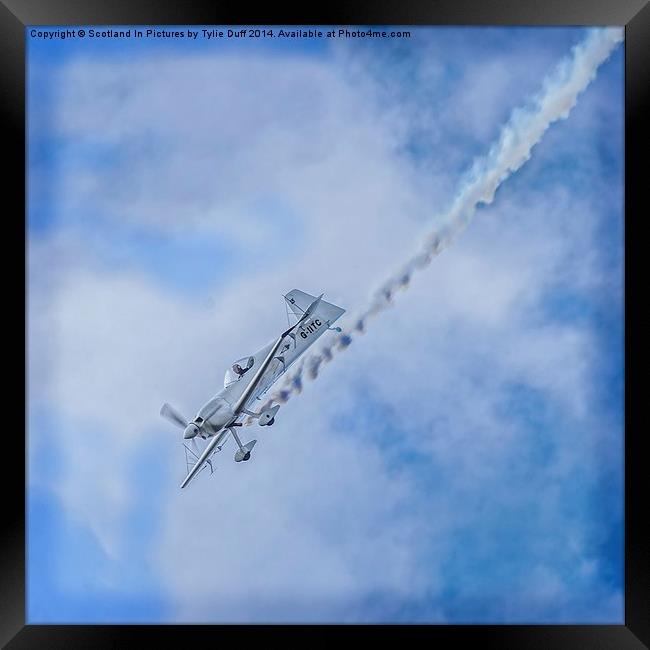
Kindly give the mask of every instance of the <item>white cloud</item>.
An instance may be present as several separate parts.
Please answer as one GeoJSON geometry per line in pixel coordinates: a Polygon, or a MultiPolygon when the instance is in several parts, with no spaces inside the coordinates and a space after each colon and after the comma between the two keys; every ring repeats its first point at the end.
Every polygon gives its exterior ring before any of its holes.
{"type": "MultiPolygon", "coordinates": [[[[347,607],[376,594],[404,599],[439,593],[442,571],[455,531],[480,519],[480,495],[490,490],[504,503],[533,502],[537,493],[509,495],[499,480],[526,442],[523,429],[499,410],[508,386],[515,381],[538,391],[571,421],[589,417],[592,334],[588,326],[550,323],[539,306],[561,277],[577,292],[599,283],[597,258],[591,257],[594,222],[575,217],[594,207],[556,187],[550,194],[507,197],[483,213],[457,246],[444,253],[367,333],[283,409],[273,429],[247,428],[246,435],[261,437],[252,463],[234,465],[229,448],[219,458],[217,476],[200,478],[184,493],[176,488],[184,470],[177,432],[157,417],[161,402],[168,400],[190,415],[219,385],[226,363],[271,338],[284,317],[279,295],[293,286],[320,293],[353,311],[386,270],[410,254],[431,204],[416,191],[423,179],[395,153],[393,135],[365,88],[345,83],[337,68],[320,61],[196,58],[110,63],[81,61],[65,69],[57,81],[65,90],[59,135],[89,145],[108,145],[125,154],[115,166],[63,169],[60,211],[63,216],[89,205],[120,223],[139,223],[155,230],[208,232],[233,241],[242,265],[227,283],[213,286],[214,307],[205,309],[142,273],[106,267],[79,227],[64,223],[64,234],[32,240],[30,247],[30,362],[31,395],[59,412],[68,424],[57,441],[66,463],[58,491],[72,515],[93,529],[109,553],[129,552],[121,547],[122,517],[131,487],[125,459],[144,443],[168,446],[169,489],[150,498],[166,503],[161,535],[150,549],[178,621],[337,619],[347,607]],[[422,491],[418,474],[395,462],[371,428],[353,437],[354,427],[336,416],[362,410],[355,391],[362,388],[397,415],[405,449],[425,455],[431,471],[441,470],[449,484],[436,493],[422,491]],[[253,203],[275,197],[298,220],[285,255],[260,268],[253,263],[266,247],[284,245],[271,224],[261,224],[253,203]]],[[[549,432],[560,453],[531,482],[535,491],[559,468],[569,472],[580,459],[561,437],[549,432]]],[[[563,589],[552,571],[541,567],[536,584],[544,585],[549,599],[563,589]]],[[[30,445],[38,443],[39,431],[30,431],[30,445]]],[[[551,513],[560,495],[548,495],[551,513]]]]}

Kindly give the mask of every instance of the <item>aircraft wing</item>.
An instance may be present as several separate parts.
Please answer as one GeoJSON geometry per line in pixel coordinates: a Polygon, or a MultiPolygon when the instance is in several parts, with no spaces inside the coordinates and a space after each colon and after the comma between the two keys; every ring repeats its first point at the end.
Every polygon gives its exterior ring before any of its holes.
{"type": "Polygon", "coordinates": [[[199,473],[207,463],[212,455],[217,451],[217,447],[224,441],[229,432],[226,428],[218,433],[209,440],[205,448],[187,474],[180,487],[183,488],[199,473]]]}
{"type": "Polygon", "coordinates": [[[219,444],[225,437],[229,431],[229,427],[235,422],[242,412],[248,399],[259,383],[262,377],[283,341],[299,324],[298,322],[280,335],[274,344],[237,401],[233,408],[234,417],[229,425],[228,425],[219,433],[212,437],[203,451],[181,484],[182,489],[193,479],[204,466],[219,444]]]}

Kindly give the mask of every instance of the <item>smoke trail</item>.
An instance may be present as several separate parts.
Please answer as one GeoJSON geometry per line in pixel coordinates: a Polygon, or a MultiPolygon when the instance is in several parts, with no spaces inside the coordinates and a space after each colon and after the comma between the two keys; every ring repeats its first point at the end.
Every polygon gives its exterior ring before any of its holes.
{"type": "Polygon", "coordinates": [[[544,79],[541,90],[526,106],[515,109],[486,156],[476,161],[458,191],[449,210],[439,218],[440,226],[425,236],[419,250],[396,272],[391,274],[354,318],[351,326],[304,359],[288,376],[280,389],[271,395],[264,408],[274,402],[283,404],[302,389],[302,377],[316,378],[322,365],[330,361],[336,352],[346,349],[355,337],[366,332],[369,320],[392,305],[395,293],[408,287],[414,274],[426,268],[436,256],[451,244],[470,222],[479,204],[490,204],[499,185],[530,158],[532,148],[538,143],[551,124],[558,120],[567,118],[579,95],[595,77],[598,68],[623,39],[622,29],[592,29],[583,42],[573,47],[571,53],[559,63],[552,73],[544,79]]]}

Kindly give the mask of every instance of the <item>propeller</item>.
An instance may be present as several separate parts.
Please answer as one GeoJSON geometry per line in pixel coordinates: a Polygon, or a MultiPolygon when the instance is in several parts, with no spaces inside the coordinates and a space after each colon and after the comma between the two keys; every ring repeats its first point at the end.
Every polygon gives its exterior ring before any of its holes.
{"type": "Polygon", "coordinates": [[[160,411],[160,415],[168,420],[177,426],[184,429],[189,425],[186,419],[168,403],[164,403],[160,411]]]}

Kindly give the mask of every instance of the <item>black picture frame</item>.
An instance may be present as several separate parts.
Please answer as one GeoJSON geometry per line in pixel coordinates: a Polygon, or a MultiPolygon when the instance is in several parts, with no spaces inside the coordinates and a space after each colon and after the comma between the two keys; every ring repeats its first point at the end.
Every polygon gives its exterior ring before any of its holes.
{"type": "MultiPolygon", "coordinates": [[[[270,3],[258,10],[228,2],[130,0],[126,2],[103,0],[0,0],[0,103],[2,107],[3,151],[7,165],[4,172],[5,230],[4,259],[10,260],[4,283],[22,294],[24,320],[19,317],[21,295],[16,298],[17,306],[5,310],[5,324],[13,325],[26,343],[26,295],[13,278],[19,265],[10,253],[20,251],[27,255],[25,231],[25,25],[226,24],[466,25],[625,25],[625,374],[625,622],[621,625],[480,625],[380,626],[379,632],[387,641],[411,634],[446,646],[465,642],[501,648],[609,648],[620,650],[650,646],[650,618],[649,539],[643,525],[646,519],[643,495],[649,490],[642,449],[644,432],[634,415],[639,406],[639,388],[632,378],[640,366],[638,296],[634,279],[640,271],[638,224],[642,222],[642,176],[646,170],[640,154],[648,140],[650,77],[650,8],[646,0],[491,0],[453,0],[358,3],[330,2],[318,9],[305,6],[292,11],[270,3]]],[[[0,563],[0,642],[10,648],[125,647],[160,641],[186,645],[202,640],[223,644],[226,631],[239,635],[258,631],[265,635],[281,629],[297,639],[312,639],[312,626],[218,626],[126,626],[27,625],[25,595],[25,527],[24,468],[19,462],[26,450],[15,418],[4,426],[3,441],[6,468],[2,473],[2,527],[0,563]]],[[[326,642],[340,635],[352,640],[371,631],[368,626],[328,626],[318,626],[317,635],[326,642]]],[[[14,395],[5,394],[13,413],[21,392],[26,403],[26,382],[14,382],[14,395]]],[[[6,334],[5,349],[18,348],[6,334]]],[[[25,406],[24,427],[27,431],[27,410],[25,406]]],[[[22,286],[27,291],[25,271],[22,286]]]]}

